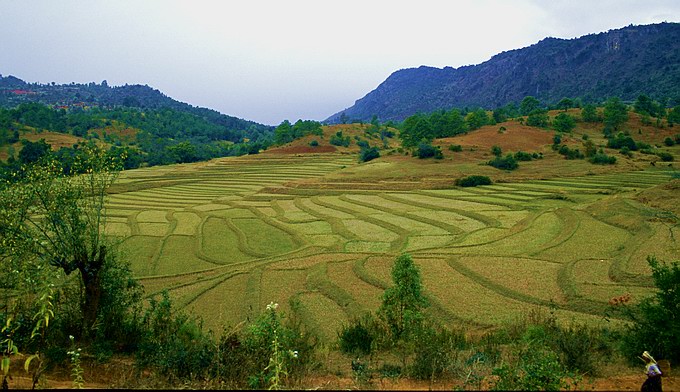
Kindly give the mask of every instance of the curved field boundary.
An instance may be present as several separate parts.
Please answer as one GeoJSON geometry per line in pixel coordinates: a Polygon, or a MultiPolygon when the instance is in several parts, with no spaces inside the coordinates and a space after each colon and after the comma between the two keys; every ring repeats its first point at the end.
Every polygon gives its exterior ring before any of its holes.
{"type": "Polygon", "coordinates": [[[341,310],[349,317],[358,317],[365,311],[356,302],[352,295],[331,281],[328,276],[327,263],[319,263],[309,268],[307,276],[306,286],[309,291],[317,290],[338,305],[341,310]]]}
{"type": "Polygon", "coordinates": [[[313,204],[312,199],[302,198],[296,198],[294,202],[296,207],[310,215],[315,217],[319,220],[325,221],[329,223],[334,233],[342,237],[347,241],[354,240],[361,240],[356,235],[347,229],[345,227],[342,223],[342,219],[334,216],[327,215],[311,207],[309,204],[313,204]]]}
{"type": "Polygon", "coordinates": [[[566,310],[578,313],[583,313],[597,316],[601,316],[605,314],[607,304],[580,298],[576,299],[572,299],[563,304],[537,298],[510,289],[505,286],[496,283],[485,277],[474,272],[453,259],[448,259],[447,262],[451,267],[463,275],[476,282],[486,288],[502,296],[518,301],[530,304],[566,310]]]}
{"type": "Polygon", "coordinates": [[[328,203],[323,201],[317,197],[313,199],[314,203],[332,209],[338,210],[353,216],[358,220],[370,223],[383,228],[397,235],[397,239],[390,241],[390,252],[397,252],[405,248],[409,236],[411,232],[391,223],[366,215],[362,215],[349,208],[328,203]]]}
{"type": "MultiPolygon", "coordinates": [[[[403,212],[403,216],[409,219],[439,228],[451,234],[460,234],[464,231],[456,226],[417,215],[410,211],[403,212]]],[[[349,199],[344,195],[340,196],[340,200],[356,205],[365,207],[397,216],[402,216],[397,214],[390,208],[375,204],[354,199],[349,199]]]]}
{"type": "MultiPolygon", "coordinates": [[[[497,220],[479,213],[457,208],[451,206],[430,204],[425,201],[419,201],[412,199],[404,198],[402,194],[392,193],[388,193],[386,194],[381,194],[381,197],[387,200],[425,209],[434,210],[440,210],[449,211],[463,216],[468,218],[482,222],[486,227],[500,227],[501,223],[497,220]]],[[[431,197],[430,195],[425,195],[431,197]]]]}
{"type": "Polygon", "coordinates": [[[563,228],[559,234],[551,240],[546,243],[537,250],[528,254],[531,256],[535,256],[544,251],[558,246],[566,242],[574,236],[580,225],[581,221],[579,217],[570,209],[564,208],[557,208],[554,212],[563,222],[563,228]]]}

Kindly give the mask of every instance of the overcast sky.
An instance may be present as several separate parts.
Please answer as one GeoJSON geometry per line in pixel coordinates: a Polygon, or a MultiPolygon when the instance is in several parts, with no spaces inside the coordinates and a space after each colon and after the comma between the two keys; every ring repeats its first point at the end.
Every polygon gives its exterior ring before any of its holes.
{"type": "Polygon", "coordinates": [[[82,83],[108,81],[109,85],[147,84],[178,100],[273,126],[284,120],[310,119],[321,120],[347,107],[376,87],[396,70],[424,65],[440,67],[478,64],[503,51],[529,46],[546,37],[573,38],[636,24],[680,21],[680,1],[676,0],[454,0],[381,1],[355,0],[0,0],[0,74],[16,76],[28,82],[82,83]]]}

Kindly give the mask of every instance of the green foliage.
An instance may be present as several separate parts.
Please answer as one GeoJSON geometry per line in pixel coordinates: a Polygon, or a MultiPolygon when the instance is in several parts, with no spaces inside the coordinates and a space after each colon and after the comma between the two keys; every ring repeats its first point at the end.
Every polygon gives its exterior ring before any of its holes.
{"type": "Polygon", "coordinates": [[[531,161],[535,159],[539,159],[543,158],[542,153],[530,153],[521,151],[517,151],[514,155],[515,160],[520,161],[531,161]]]}
{"type": "Polygon", "coordinates": [[[422,310],[429,304],[423,293],[419,270],[409,254],[402,254],[396,259],[391,272],[393,285],[384,291],[381,307],[378,312],[381,319],[384,320],[394,341],[402,339],[409,340],[413,335],[422,321],[422,310]]]}
{"type": "Polygon", "coordinates": [[[570,160],[577,159],[582,159],[584,158],[584,154],[579,151],[581,150],[577,149],[571,149],[567,146],[562,144],[558,151],[559,154],[563,155],[566,159],[570,160]]]}
{"type": "Polygon", "coordinates": [[[332,135],[329,141],[331,145],[347,147],[349,146],[351,141],[349,136],[343,136],[343,131],[339,131],[335,133],[337,134],[332,135]]]}
{"type": "Polygon", "coordinates": [[[601,119],[597,112],[596,106],[592,104],[588,104],[583,106],[583,108],[581,112],[581,117],[584,122],[592,123],[601,121],[601,119]]]}
{"type": "Polygon", "coordinates": [[[349,354],[357,354],[368,355],[372,352],[373,342],[375,338],[376,330],[375,320],[372,315],[368,314],[360,318],[352,320],[349,325],[343,325],[342,329],[338,332],[339,345],[342,352],[349,354]]]}
{"type": "Polygon", "coordinates": [[[464,177],[455,180],[455,186],[468,187],[473,187],[481,185],[489,185],[493,183],[490,178],[486,176],[476,175],[464,177]]]}
{"type": "Polygon", "coordinates": [[[527,96],[521,101],[519,110],[521,115],[526,116],[536,111],[541,109],[541,105],[540,101],[536,98],[532,96],[527,96]]]}
{"type": "Polygon", "coordinates": [[[667,152],[663,152],[663,151],[661,152],[657,152],[656,155],[660,157],[663,162],[670,162],[674,160],[674,159],[673,155],[667,152]]]}
{"type": "Polygon", "coordinates": [[[434,139],[435,136],[428,118],[421,115],[414,115],[405,119],[400,132],[399,136],[402,141],[402,146],[406,148],[413,147],[424,140],[429,142],[434,139]]]}
{"type": "Polygon", "coordinates": [[[558,132],[572,132],[576,125],[576,120],[570,115],[566,113],[560,113],[552,120],[552,127],[558,132]]]}
{"type": "Polygon", "coordinates": [[[378,148],[374,146],[375,147],[362,148],[360,152],[359,161],[362,162],[367,162],[377,158],[380,157],[380,153],[378,148]]]}
{"type": "Polygon", "coordinates": [[[611,97],[605,103],[603,113],[603,120],[605,127],[605,134],[609,134],[617,131],[622,124],[628,119],[627,106],[617,97],[611,97]]]}
{"type": "Polygon", "coordinates": [[[669,147],[673,147],[671,146],[675,145],[675,141],[674,139],[670,137],[666,137],[664,140],[664,144],[669,147]]]}
{"type": "Polygon", "coordinates": [[[547,111],[543,109],[538,109],[533,111],[528,115],[526,124],[529,126],[539,127],[543,128],[548,127],[549,123],[549,119],[547,111]]]}
{"type": "Polygon", "coordinates": [[[280,125],[275,128],[274,133],[274,144],[280,145],[288,143],[305,136],[310,135],[314,135],[321,136],[322,134],[321,124],[319,122],[311,120],[303,120],[299,119],[293,126],[288,120],[284,120],[280,125]]]}
{"type": "Polygon", "coordinates": [[[494,368],[492,374],[498,377],[490,390],[533,390],[556,391],[572,388],[574,375],[565,369],[559,362],[558,356],[552,351],[543,347],[535,345],[526,345],[515,349],[513,356],[514,361],[502,363],[499,367],[494,368]]]}
{"type": "Polygon", "coordinates": [[[417,379],[424,380],[433,380],[441,377],[447,374],[451,374],[460,350],[465,348],[467,344],[464,332],[460,331],[451,331],[447,329],[439,328],[426,323],[419,331],[415,339],[415,357],[412,364],[409,368],[409,375],[417,379]]]}
{"type": "Polygon", "coordinates": [[[638,146],[634,140],[629,136],[625,134],[620,132],[614,137],[608,139],[607,147],[610,148],[618,149],[626,147],[631,151],[638,151],[638,146]]]}
{"type": "Polygon", "coordinates": [[[434,146],[427,141],[422,141],[414,152],[414,155],[420,159],[433,158],[438,159],[442,159],[443,155],[440,148],[438,146],[434,146]]]}
{"type": "Polygon", "coordinates": [[[461,145],[457,145],[451,144],[453,145],[449,145],[448,149],[453,152],[461,152],[463,149],[461,145]]]}
{"type": "Polygon", "coordinates": [[[478,129],[485,125],[490,124],[490,120],[487,112],[483,109],[478,109],[469,113],[465,117],[465,122],[467,125],[468,130],[473,130],[478,129]]]}
{"type": "Polygon", "coordinates": [[[501,147],[495,145],[491,147],[491,152],[494,156],[499,157],[502,155],[502,151],[501,147]]]}
{"type": "Polygon", "coordinates": [[[615,164],[616,162],[616,157],[612,156],[602,153],[597,153],[588,159],[590,163],[603,165],[610,164],[615,164]]]}
{"type": "Polygon", "coordinates": [[[653,100],[646,95],[642,94],[637,97],[637,98],[633,106],[634,111],[640,114],[654,117],[658,117],[664,114],[664,110],[662,106],[657,102],[653,100]]]}
{"type": "Polygon", "coordinates": [[[498,156],[491,160],[487,164],[498,169],[505,170],[516,170],[519,166],[516,160],[512,154],[508,154],[504,157],[498,156]]]}
{"type": "Polygon", "coordinates": [[[647,261],[652,271],[652,277],[656,291],[652,297],[646,298],[637,305],[632,307],[627,313],[632,323],[627,329],[623,339],[623,348],[624,352],[632,362],[645,350],[651,352],[654,357],[667,359],[674,363],[680,362],[680,342],[678,338],[680,334],[680,262],[676,261],[669,263],[658,261],[654,256],[648,256],[647,261]]]}
{"type": "Polygon", "coordinates": [[[314,147],[320,146],[319,145],[319,144],[318,140],[315,139],[309,142],[309,146],[314,147]]]}

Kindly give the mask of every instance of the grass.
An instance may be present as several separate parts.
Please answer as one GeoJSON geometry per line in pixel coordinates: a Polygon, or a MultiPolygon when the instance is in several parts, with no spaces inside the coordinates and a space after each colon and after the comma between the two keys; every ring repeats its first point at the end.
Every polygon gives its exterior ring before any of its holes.
{"type": "Polygon", "coordinates": [[[529,306],[552,308],[561,320],[575,319],[599,324],[609,298],[629,291],[636,298],[648,292],[649,271],[645,261],[648,252],[669,260],[677,255],[677,221],[645,202],[660,194],[672,197],[673,189],[661,192],[672,177],[661,169],[634,171],[622,165],[606,171],[582,162],[569,167],[547,147],[543,159],[512,173],[501,173],[479,165],[475,160],[489,160],[486,152],[467,147],[455,157],[461,161],[423,162],[395,154],[358,166],[354,155],[336,153],[295,156],[278,153],[215,160],[208,163],[149,168],[121,173],[121,180],[109,199],[107,232],[122,239],[123,253],[149,294],[167,287],[174,299],[215,331],[258,315],[270,301],[278,302],[285,312],[298,312],[307,328],[318,330],[323,337],[335,338],[335,330],[350,317],[379,306],[383,290],[391,284],[390,270],[396,255],[408,250],[420,267],[426,294],[431,301],[430,313],[447,325],[497,326],[514,319],[529,306]],[[492,175],[495,184],[471,189],[454,188],[455,177],[472,173],[492,175]]]}

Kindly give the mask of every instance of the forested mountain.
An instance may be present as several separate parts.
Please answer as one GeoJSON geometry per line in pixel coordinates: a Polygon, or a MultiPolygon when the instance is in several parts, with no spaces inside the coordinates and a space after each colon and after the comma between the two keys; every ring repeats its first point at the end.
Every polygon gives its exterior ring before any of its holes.
{"type": "Polygon", "coordinates": [[[224,128],[224,131],[232,134],[230,140],[236,142],[238,138],[249,132],[272,132],[274,128],[268,126],[226,115],[210,109],[197,107],[172,99],[159,91],[146,85],[140,85],[108,86],[107,82],[82,84],[47,84],[27,83],[17,77],[0,75],[0,107],[10,108],[15,107],[22,103],[35,102],[59,108],[83,108],[94,107],[110,109],[124,107],[146,110],[155,109],[172,109],[176,111],[189,113],[200,117],[213,124],[224,128]]]}
{"type": "Polygon", "coordinates": [[[662,23],[652,25],[632,26],[573,39],[547,38],[529,47],[503,52],[480,64],[457,68],[447,67],[442,69],[424,66],[396,71],[374,90],[355,102],[353,106],[331,116],[325,121],[335,123],[350,120],[370,120],[374,114],[382,121],[401,120],[417,112],[431,112],[438,109],[480,107],[490,109],[503,106],[512,102],[518,103],[526,96],[533,96],[547,104],[555,103],[565,97],[578,97],[587,102],[601,102],[612,96],[617,96],[626,101],[633,100],[640,94],[645,94],[661,102],[677,105],[680,100],[680,23],[662,23]]]}

